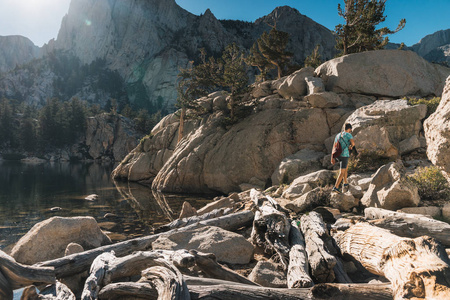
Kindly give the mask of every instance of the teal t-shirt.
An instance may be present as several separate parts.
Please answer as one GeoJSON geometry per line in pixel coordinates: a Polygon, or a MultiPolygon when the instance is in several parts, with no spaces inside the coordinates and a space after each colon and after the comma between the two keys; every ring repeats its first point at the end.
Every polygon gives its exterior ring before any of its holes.
{"type": "Polygon", "coordinates": [[[337,134],[335,138],[335,143],[339,138],[339,141],[343,150],[341,154],[342,157],[348,157],[350,156],[349,149],[350,144],[351,146],[350,140],[354,138],[353,137],[351,133],[346,132],[342,132],[338,134],[337,134]],[[342,134],[342,139],[341,137],[342,134]]]}

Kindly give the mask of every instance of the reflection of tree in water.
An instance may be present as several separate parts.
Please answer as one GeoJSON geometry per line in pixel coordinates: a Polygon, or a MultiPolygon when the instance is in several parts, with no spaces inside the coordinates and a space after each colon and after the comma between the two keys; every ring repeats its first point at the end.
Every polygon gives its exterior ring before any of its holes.
{"type": "Polygon", "coordinates": [[[162,224],[175,220],[174,219],[175,214],[168,202],[166,196],[161,193],[152,190],[148,187],[132,182],[124,182],[114,181],[115,186],[123,198],[127,200],[130,205],[136,212],[141,220],[149,225],[162,224]]]}

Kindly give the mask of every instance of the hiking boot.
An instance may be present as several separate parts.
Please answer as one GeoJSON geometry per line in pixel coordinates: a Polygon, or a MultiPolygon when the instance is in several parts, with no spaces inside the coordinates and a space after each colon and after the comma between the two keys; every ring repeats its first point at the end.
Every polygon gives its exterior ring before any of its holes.
{"type": "Polygon", "coordinates": [[[341,192],[338,188],[334,187],[333,186],[332,192],[340,194],[341,192]]]}
{"type": "Polygon", "coordinates": [[[342,190],[344,193],[348,191],[349,189],[349,184],[347,183],[348,184],[343,184],[343,186],[342,190]]]}

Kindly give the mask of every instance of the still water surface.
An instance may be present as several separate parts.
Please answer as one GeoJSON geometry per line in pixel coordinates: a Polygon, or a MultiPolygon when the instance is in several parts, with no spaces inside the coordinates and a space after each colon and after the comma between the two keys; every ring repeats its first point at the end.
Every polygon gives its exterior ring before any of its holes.
{"type": "Polygon", "coordinates": [[[70,217],[75,216],[91,216],[95,218],[103,230],[108,231],[113,241],[117,241],[140,236],[151,233],[153,229],[174,219],[179,215],[183,202],[187,201],[197,209],[210,202],[211,198],[193,196],[171,195],[156,193],[149,188],[136,183],[116,182],[111,179],[110,175],[115,166],[111,164],[87,163],[55,163],[47,162],[39,164],[30,164],[13,161],[0,161],[0,250],[8,251],[15,242],[37,223],[54,216],[70,217]],[[98,201],[86,201],[85,197],[92,194],[98,194],[98,201]]]}

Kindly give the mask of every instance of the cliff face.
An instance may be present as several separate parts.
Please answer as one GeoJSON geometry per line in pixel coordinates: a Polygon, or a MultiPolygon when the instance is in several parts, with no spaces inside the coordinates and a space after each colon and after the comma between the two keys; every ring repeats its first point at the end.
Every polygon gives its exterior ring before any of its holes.
{"type": "Polygon", "coordinates": [[[220,55],[225,46],[234,42],[248,49],[264,31],[271,30],[266,23],[273,24],[274,16],[280,18],[276,28],[290,33],[291,39],[289,47],[297,63],[302,64],[306,56],[310,54],[318,43],[322,45],[320,51],[323,59],[331,59],[335,52],[333,35],[330,31],[290,7],[279,7],[269,15],[260,19],[253,23],[237,21],[220,21],[208,10],[200,16],[196,16],[179,7],[174,0],[159,1],[155,0],[78,0],[71,3],[68,14],[64,17],[57,39],[51,41],[41,49],[44,65],[33,71],[33,77],[27,77],[27,85],[22,83],[23,74],[19,76],[13,72],[6,75],[0,85],[0,96],[21,98],[29,102],[43,102],[47,97],[57,96],[64,99],[76,95],[95,103],[105,104],[105,97],[119,98],[108,92],[96,93],[92,86],[92,74],[77,76],[83,83],[63,93],[56,88],[46,95],[34,87],[50,81],[71,82],[69,77],[54,68],[53,60],[67,65],[66,58],[61,59],[62,55],[78,62],[68,68],[67,72],[78,72],[79,66],[95,64],[99,61],[104,61],[106,69],[119,74],[128,100],[136,106],[156,110],[166,107],[171,110],[176,99],[176,78],[180,67],[185,67],[188,61],[198,59],[199,48],[205,48],[209,55],[220,55]]]}
{"type": "Polygon", "coordinates": [[[35,46],[32,41],[25,37],[19,36],[0,36],[0,72],[5,72],[9,70],[14,69],[17,65],[21,65],[30,61],[33,59],[38,57],[39,53],[39,47],[35,46]]]}
{"type": "MultiPolygon", "coordinates": [[[[420,56],[425,57],[431,53],[442,47],[450,46],[450,29],[446,30],[442,30],[426,36],[423,38],[416,44],[411,47],[413,51],[419,54],[420,56]]],[[[449,54],[446,55],[449,56],[449,54]]]]}

